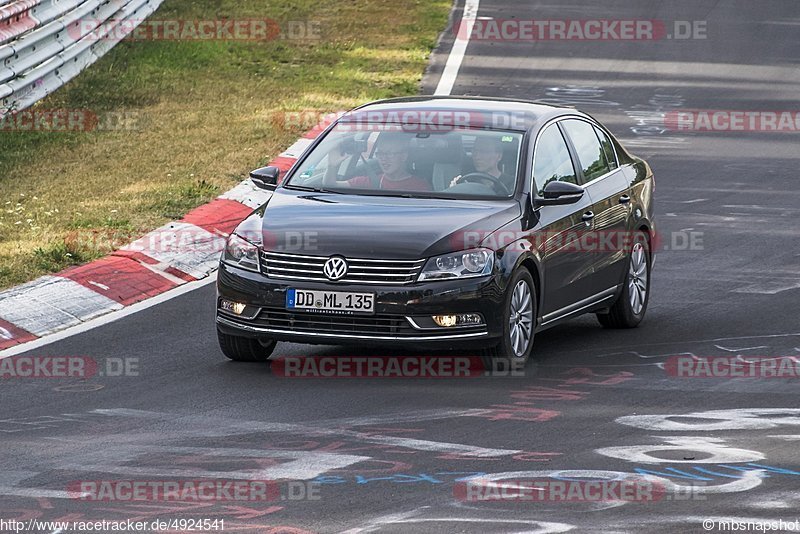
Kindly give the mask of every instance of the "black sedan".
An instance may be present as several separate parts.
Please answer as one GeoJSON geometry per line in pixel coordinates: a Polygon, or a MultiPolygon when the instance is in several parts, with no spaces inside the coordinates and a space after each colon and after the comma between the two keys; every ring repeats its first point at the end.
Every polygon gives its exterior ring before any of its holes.
{"type": "Polygon", "coordinates": [[[232,360],[266,361],[279,341],[325,344],[399,344],[429,348],[482,349],[487,360],[525,362],[531,353],[535,333],[584,313],[595,313],[603,327],[631,328],[641,323],[648,305],[655,225],[653,214],[654,179],[648,163],[631,155],[608,130],[591,117],[574,109],[514,100],[455,97],[420,97],[373,102],[343,115],[320,135],[278,184],[279,170],[270,166],[251,172],[253,182],[274,192],[267,203],[254,211],[229,237],[218,272],[217,326],[222,352],[232,360]]]}

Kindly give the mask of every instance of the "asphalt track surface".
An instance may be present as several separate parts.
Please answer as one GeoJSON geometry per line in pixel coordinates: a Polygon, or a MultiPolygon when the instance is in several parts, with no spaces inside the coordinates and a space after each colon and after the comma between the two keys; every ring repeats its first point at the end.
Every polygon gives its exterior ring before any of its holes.
{"type": "MultiPolygon", "coordinates": [[[[590,315],[542,333],[535,340],[535,360],[523,376],[434,379],[292,379],[279,377],[264,365],[227,362],[215,340],[212,284],[91,331],[41,347],[26,355],[121,358],[138,363],[138,376],[98,376],[87,379],[7,379],[0,383],[0,519],[224,519],[226,532],[704,532],[701,520],[795,521],[800,500],[798,379],[677,378],[665,369],[669,356],[800,356],[800,236],[796,222],[800,209],[798,133],[662,131],[657,117],[678,110],[798,110],[800,8],[792,0],[555,2],[483,0],[478,16],[505,19],[644,19],[706,21],[707,39],[630,42],[545,41],[536,42],[470,41],[453,93],[533,98],[579,107],[605,123],[654,169],[660,230],[674,250],[695,231],[695,249],[658,251],[646,323],[630,331],[603,330],[590,315]],[[75,481],[318,478],[316,499],[265,502],[93,502],[71,499],[67,491],[75,481]],[[482,473],[509,480],[612,479],[639,472],[640,479],[669,489],[663,498],[645,502],[467,501],[458,498],[458,480],[482,473]]],[[[390,351],[282,344],[276,356],[383,355],[390,351]]],[[[432,92],[453,39],[446,36],[424,81],[425,92],[432,92]]]]}

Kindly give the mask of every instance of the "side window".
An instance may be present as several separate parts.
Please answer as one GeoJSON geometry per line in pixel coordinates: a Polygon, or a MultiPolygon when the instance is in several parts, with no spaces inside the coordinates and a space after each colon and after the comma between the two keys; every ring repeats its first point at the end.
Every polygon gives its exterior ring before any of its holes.
{"type": "Polygon", "coordinates": [[[615,152],[611,141],[607,134],[597,127],[595,126],[594,128],[597,135],[603,148],[608,163],[611,170],[618,168],[618,163],[616,159],[615,152]]]}
{"type": "Polygon", "coordinates": [[[593,126],[586,121],[574,119],[569,119],[562,122],[576,150],[580,164],[586,181],[590,181],[610,171],[610,168],[607,162],[605,152],[598,139],[593,126]]]}
{"type": "Polygon", "coordinates": [[[539,137],[534,156],[534,163],[533,174],[534,184],[538,186],[540,196],[545,185],[551,181],[563,181],[577,184],[576,173],[565,141],[557,125],[553,124],[545,129],[539,137]]]}

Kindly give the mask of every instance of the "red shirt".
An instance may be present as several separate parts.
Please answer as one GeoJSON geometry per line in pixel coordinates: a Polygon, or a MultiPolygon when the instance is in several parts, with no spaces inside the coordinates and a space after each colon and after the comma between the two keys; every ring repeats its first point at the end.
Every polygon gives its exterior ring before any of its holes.
{"type": "MultiPolygon", "coordinates": [[[[395,181],[387,179],[385,175],[381,175],[379,183],[380,189],[385,190],[412,191],[431,191],[432,189],[429,183],[416,176],[409,176],[401,180],[395,181]]],[[[367,176],[357,176],[346,181],[350,187],[356,188],[369,189],[373,189],[372,180],[367,176]]]]}

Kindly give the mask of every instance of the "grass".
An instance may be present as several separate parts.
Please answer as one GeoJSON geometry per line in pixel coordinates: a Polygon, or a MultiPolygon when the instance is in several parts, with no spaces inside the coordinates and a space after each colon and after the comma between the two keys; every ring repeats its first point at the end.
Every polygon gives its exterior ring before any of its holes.
{"type": "Polygon", "coordinates": [[[40,269],[51,272],[61,270],[71,265],[76,265],[94,259],[91,253],[87,253],[84,248],[73,242],[65,241],[63,242],[57,242],[45,248],[39,247],[33,250],[34,260],[34,264],[40,269]]]}
{"type": "Polygon", "coordinates": [[[291,21],[306,21],[319,29],[319,39],[277,39],[266,41],[125,41],[66,86],[35,106],[37,110],[88,110],[101,118],[101,128],[85,132],[40,132],[0,131],[0,289],[101,256],[126,242],[202,204],[244,179],[248,171],[269,161],[314,124],[283,123],[281,112],[317,110],[321,113],[346,109],[373,99],[414,94],[439,32],[445,27],[450,1],[434,0],[166,0],[151,19],[162,20],[275,19],[284,30],[291,21]]]}

